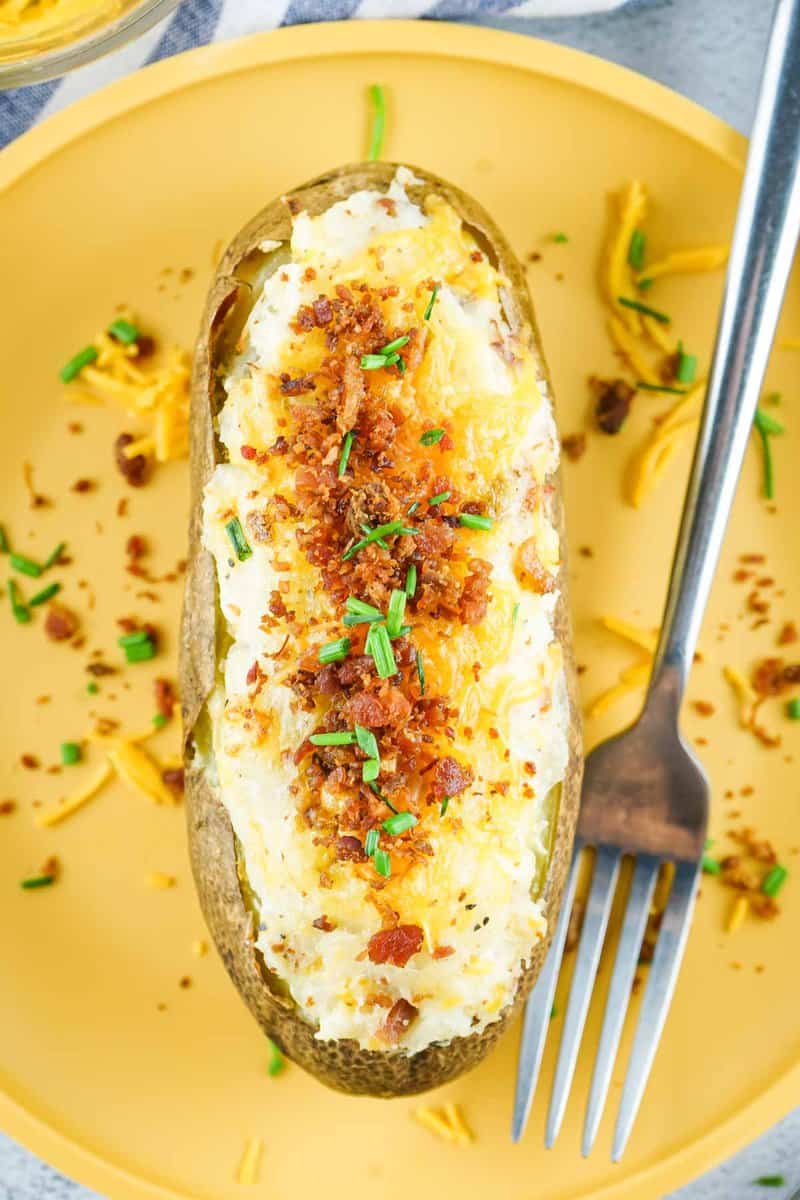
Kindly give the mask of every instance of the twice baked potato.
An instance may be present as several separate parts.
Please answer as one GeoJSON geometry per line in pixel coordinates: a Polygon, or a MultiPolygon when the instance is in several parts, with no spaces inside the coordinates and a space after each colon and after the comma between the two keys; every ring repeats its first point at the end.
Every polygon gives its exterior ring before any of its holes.
{"type": "Polygon", "coordinates": [[[487,213],[461,191],[423,171],[369,162],[336,170],[271,203],[236,237],[222,260],[207,302],[194,368],[191,437],[192,519],[181,663],[188,821],[194,874],[207,922],[236,987],[264,1029],[292,1059],[335,1088],[390,1097],[439,1085],[482,1058],[531,986],[545,954],[570,856],[581,774],[579,717],[574,699],[556,435],[550,385],[522,269],[487,213]]]}

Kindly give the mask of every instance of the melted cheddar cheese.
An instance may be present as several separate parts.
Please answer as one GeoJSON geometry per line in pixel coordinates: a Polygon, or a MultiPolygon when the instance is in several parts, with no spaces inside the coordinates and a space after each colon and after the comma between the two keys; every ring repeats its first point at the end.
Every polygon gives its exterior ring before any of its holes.
{"type": "MultiPolygon", "coordinates": [[[[364,1048],[386,1048],[387,1009],[403,999],[415,1012],[398,1042],[405,1053],[483,1029],[511,1002],[524,966],[546,927],[535,889],[549,842],[547,797],[566,774],[569,712],[561,650],[553,629],[560,542],[541,501],[541,488],[557,466],[558,446],[551,408],[528,349],[516,342],[502,312],[502,281],[447,203],[433,196],[419,207],[405,193],[411,176],[401,168],[387,196],[361,191],[316,217],[296,214],[288,260],[264,276],[227,376],[218,430],[229,460],[217,466],[204,494],[204,542],[216,562],[220,605],[228,636],[211,705],[214,778],[240,844],[243,867],[258,910],[258,949],[322,1039],[353,1038],[364,1048]],[[432,459],[456,495],[478,500],[491,519],[491,529],[464,527],[445,502],[456,547],[448,568],[459,589],[474,558],[491,566],[486,614],[472,625],[452,613],[416,614],[413,597],[406,608],[407,638],[424,666],[426,697],[446,696],[450,721],[426,734],[431,755],[449,756],[469,769],[470,782],[445,804],[430,802],[430,773],[409,774],[400,793],[417,819],[415,853],[379,826],[380,844],[391,860],[391,875],[379,875],[374,860],[343,861],[321,831],[337,819],[345,802],[334,773],[309,785],[309,757],[297,753],[324,720],[329,699],[323,693],[308,703],[293,687],[298,659],[355,630],[343,627],[345,608],[321,582],[320,570],[302,550],[309,523],[285,454],[274,451],[281,437],[292,443],[294,417],[310,396],[287,394],[285,380],[325,377],[325,329],[298,330],[297,312],[341,286],[379,290],[386,328],[425,330],[422,355],[412,370],[364,372],[367,388],[379,388],[397,427],[390,459],[411,476],[432,459]],[[404,965],[375,961],[366,951],[373,934],[394,924],[421,930],[421,946],[404,965]],[[249,537],[253,512],[264,512],[278,494],[291,514],[271,521],[265,540],[249,537]],[[533,587],[519,556],[522,545],[535,548],[540,584],[533,587]],[[252,553],[237,557],[228,528],[236,517],[252,553]],[[434,427],[447,430],[447,441],[427,446],[420,437],[434,427]],[[269,601],[277,592],[284,618],[269,615],[269,601]]],[[[403,761],[382,755],[376,795],[383,795],[403,761]]],[[[412,704],[419,708],[420,688],[412,668],[406,671],[412,704]]],[[[390,557],[408,535],[370,553],[390,557]]],[[[429,512],[408,515],[422,527],[429,512]]]]}

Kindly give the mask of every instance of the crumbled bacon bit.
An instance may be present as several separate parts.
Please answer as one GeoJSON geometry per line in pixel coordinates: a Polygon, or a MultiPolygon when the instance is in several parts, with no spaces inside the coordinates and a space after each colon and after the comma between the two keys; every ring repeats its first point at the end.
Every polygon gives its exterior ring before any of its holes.
{"type": "Polygon", "coordinates": [[[71,490],[76,493],[83,494],[90,492],[96,487],[96,483],[90,479],[86,478],[80,478],[72,485],[71,490]]]}
{"type": "Polygon", "coordinates": [[[536,538],[528,538],[519,548],[518,556],[520,565],[524,573],[523,579],[537,594],[542,595],[553,591],[555,587],[555,581],[553,577],[544,567],[539,556],[536,538]]]}
{"type": "Polygon", "coordinates": [[[276,440],[268,449],[268,453],[275,455],[283,455],[287,453],[289,449],[289,445],[287,440],[284,435],[279,435],[276,440]]]}
{"type": "Polygon", "coordinates": [[[336,929],[336,924],[331,922],[326,915],[323,915],[312,922],[313,927],[323,932],[329,933],[336,929]]]}
{"type": "Polygon", "coordinates": [[[693,708],[698,715],[705,717],[709,717],[713,715],[715,710],[713,704],[707,701],[701,700],[693,701],[693,708]]]}
{"type": "Polygon", "coordinates": [[[441,959],[452,956],[455,952],[455,947],[448,945],[440,945],[435,948],[433,955],[434,959],[441,959]]]}
{"type": "Polygon", "coordinates": [[[432,770],[431,798],[438,803],[446,796],[453,797],[461,793],[471,785],[474,779],[472,768],[463,766],[450,756],[446,756],[437,760],[432,770]]]}
{"type": "Polygon", "coordinates": [[[135,534],[128,537],[125,548],[125,552],[128,557],[134,561],[137,561],[146,555],[147,551],[147,544],[145,538],[140,535],[135,534]]]}
{"type": "Polygon", "coordinates": [[[72,421],[67,424],[67,429],[70,434],[76,435],[81,434],[84,430],[82,423],[76,421],[72,421]]]}
{"type": "Polygon", "coordinates": [[[168,719],[172,718],[177,700],[173,684],[169,680],[162,678],[156,678],[154,682],[156,712],[168,719]]]}
{"type": "Polygon", "coordinates": [[[66,641],[75,635],[79,627],[78,617],[69,609],[59,604],[52,602],[48,605],[44,628],[47,635],[53,641],[66,641]]]}
{"type": "Polygon", "coordinates": [[[280,376],[280,390],[283,395],[288,396],[298,396],[308,392],[314,391],[316,386],[313,376],[306,374],[293,378],[283,372],[280,376]]]}
{"type": "Polygon", "coordinates": [[[362,845],[358,838],[353,836],[346,835],[338,838],[336,842],[335,849],[337,861],[348,861],[361,862],[366,861],[366,855],[362,845]]]}
{"type": "Polygon", "coordinates": [[[635,389],[623,379],[604,380],[593,376],[589,381],[595,401],[595,415],[598,427],[604,432],[611,435],[618,433],[628,417],[635,389]]]}
{"type": "Polygon", "coordinates": [[[132,434],[122,433],[117,438],[114,443],[115,462],[121,474],[130,485],[136,487],[143,486],[147,481],[149,473],[149,463],[147,457],[141,454],[129,458],[124,455],[124,448],[136,440],[132,434]]]}
{"type": "Polygon", "coordinates": [[[379,1036],[390,1045],[397,1045],[418,1015],[419,1009],[402,997],[394,1003],[389,1012],[384,1023],[379,1031],[379,1036]]]}
{"type": "Polygon", "coordinates": [[[419,926],[412,924],[380,930],[369,939],[367,950],[370,961],[378,965],[389,963],[398,967],[404,967],[413,955],[419,952],[423,943],[423,931],[419,926]]]}
{"type": "Polygon", "coordinates": [[[20,759],[21,765],[27,769],[32,770],[38,769],[40,765],[38,758],[34,755],[29,753],[22,754],[20,759]]]}
{"type": "Polygon", "coordinates": [[[792,621],[787,621],[782,627],[778,635],[777,642],[780,645],[787,645],[797,642],[800,635],[798,632],[796,624],[792,621]]]}
{"type": "Polygon", "coordinates": [[[0,802],[0,815],[9,815],[15,811],[16,807],[15,801],[11,799],[5,799],[0,802]]]}
{"type": "Polygon", "coordinates": [[[243,459],[251,461],[257,458],[257,451],[255,447],[244,443],[240,448],[240,452],[243,459]]]}
{"type": "Polygon", "coordinates": [[[397,208],[396,201],[392,198],[387,196],[383,196],[378,199],[377,204],[384,209],[390,217],[395,217],[397,214],[397,208]]]}
{"type": "Polygon", "coordinates": [[[574,434],[564,435],[561,439],[561,447],[567,459],[572,462],[577,462],[582,458],[586,451],[587,447],[587,438],[585,433],[579,432],[574,434]]]}
{"type": "Polygon", "coordinates": [[[185,781],[183,767],[177,768],[168,768],[163,771],[161,776],[163,781],[177,796],[183,794],[185,781]]]}

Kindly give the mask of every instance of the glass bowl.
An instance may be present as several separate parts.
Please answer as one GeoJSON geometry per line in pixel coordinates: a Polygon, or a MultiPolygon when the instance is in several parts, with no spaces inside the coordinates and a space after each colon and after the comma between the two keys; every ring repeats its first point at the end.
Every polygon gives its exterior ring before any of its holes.
{"type": "Polygon", "coordinates": [[[86,64],[132,40],[163,19],[176,8],[180,0],[97,0],[93,11],[79,19],[75,16],[38,32],[34,29],[28,35],[0,41],[0,89],[38,83],[61,75],[86,64]]]}

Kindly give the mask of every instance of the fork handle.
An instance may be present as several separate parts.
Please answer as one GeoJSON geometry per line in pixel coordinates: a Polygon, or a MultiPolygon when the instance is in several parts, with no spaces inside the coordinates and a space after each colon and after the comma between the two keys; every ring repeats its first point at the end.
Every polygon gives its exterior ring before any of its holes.
{"type": "Polygon", "coordinates": [[[754,417],[800,230],[800,0],[778,0],[773,20],[734,233],[719,326],[703,414],[679,531],[667,600],[647,700],[660,698],[678,713],[754,417]]]}

